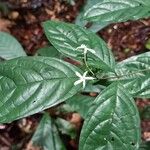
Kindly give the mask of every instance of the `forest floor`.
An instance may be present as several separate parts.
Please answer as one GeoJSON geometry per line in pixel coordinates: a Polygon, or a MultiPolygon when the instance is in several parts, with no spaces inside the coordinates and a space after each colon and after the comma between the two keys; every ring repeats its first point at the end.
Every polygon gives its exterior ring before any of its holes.
{"type": "MultiPolygon", "coordinates": [[[[22,45],[26,51],[27,55],[34,55],[39,48],[46,46],[48,42],[43,32],[42,26],[42,22],[48,20],[59,20],[67,22],[74,22],[75,19],[84,3],[84,0],[76,0],[74,7],[61,0],[5,0],[0,1],[7,3],[8,8],[4,12],[0,12],[0,31],[8,32],[16,37],[22,45]]],[[[122,60],[131,56],[139,54],[150,50],[150,18],[136,21],[131,21],[123,23],[112,24],[108,26],[101,30],[98,34],[107,42],[108,46],[112,49],[116,59],[118,61],[122,60]]],[[[41,117],[40,113],[35,115],[16,121],[10,124],[0,125],[0,150],[9,150],[12,145],[19,145],[20,149],[24,149],[28,150],[31,149],[36,150],[36,148],[31,147],[29,143],[31,136],[35,130],[41,117]]],[[[146,141],[150,141],[150,115],[146,117],[142,115],[142,120],[141,124],[142,130],[142,139],[146,141]]],[[[79,115],[75,114],[68,114],[65,118],[75,124],[76,124],[77,128],[81,128],[82,124],[82,120],[79,115]]],[[[146,99],[142,100],[138,99],[136,102],[141,114],[144,114],[145,107],[150,106],[150,101],[146,99]]],[[[77,150],[77,140],[69,140],[69,150],[77,150]]]]}

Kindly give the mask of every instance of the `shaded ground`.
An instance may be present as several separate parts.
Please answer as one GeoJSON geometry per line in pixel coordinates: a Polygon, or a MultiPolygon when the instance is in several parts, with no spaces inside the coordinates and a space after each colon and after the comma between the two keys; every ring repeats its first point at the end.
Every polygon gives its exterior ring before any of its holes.
{"type": "Polygon", "coordinates": [[[144,20],[134,21],[122,23],[114,24],[110,25],[102,30],[100,33],[100,34],[106,42],[107,41],[109,47],[112,48],[117,60],[122,60],[128,57],[141,53],[148,51],[150,49],[147,49],[149,45],[150,33],[150,19],[146,19],[144,20]]]}
{"type": "MultiPolygon", "coordinates": [[[[0,13],[0,30],[9,32],[17,38],[21,43],[26,51],[28,55],[33,55],[36,51],[38,49],[46,45],[48,42],[45,37],[41,26],[41,22],[50,19],[60,20],[69,22],[73,22],[80,9],[83,4],[83,0],[77,0],[75,6],[71,6],[65,2],[61,2],[57,0],[17,0],[7,0],[6,2],[9,7],[9,11],[4,14],[0,13]]],[[[150,19],[145,20],[141,20],[132,22],[121,23],[117,24],[113,24],[107,27],[99,32],[100,36],[107,42],[109,47],[112,48],[117,60],[122,60],[126,58],[149,50],[149,46],[148,41],[150,38],[150,19]]],[[[32,147],[28,144],[32,134],[35,130],[41,117],[40,113],[33,116],[12,123],[7,125],[0,125],[0,150],[5,150],[9,149],[13,145],[17,145],[21,149],[28,149],[32,147]]],[[[145,140],[150,140],[150,123],[149,119],[143,119],[142,124],[142,138],[145,140]]],[[[66,119],[77,125],[78,130],[80,130],[82,119],[77,115],[69,114],[63,117],[66,119]]],[[[147,100],[142,101],[137,99],[137,104],[139,107],[140,112],[148,105],[150,105],[150,102],[147,100]]],[[[77,149],[77,140],[69,140],[67,139],[69,150],[77,149]]]]}

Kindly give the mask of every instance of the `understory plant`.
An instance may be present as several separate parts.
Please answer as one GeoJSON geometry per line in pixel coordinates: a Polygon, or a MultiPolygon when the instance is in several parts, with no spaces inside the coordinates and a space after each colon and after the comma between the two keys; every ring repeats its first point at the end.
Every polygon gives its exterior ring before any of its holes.
{"type": "MultiPolygon", "coordinates": [[[[48,39],[53,46],[48,48],[58,52],[51,57],[41,56],[28,57],[21,51],[20,58],[11,59],[7,52],[6,54],[1,56],[4,60],[6,55],[10,60],[0,62],[0,123],[8,123],[13,121],[42,111],[55,106],[64,102],[72,107],[76,111],[78,111],[85,120],[81,132],[79,144],[79,150],[138,150],[141,143],[140,119],[138,110],[136,106],[134,98],[150,98],[150,52],[148,52],[132,57],[120,62],[116,62],[114,57],[107,45],[99,36],[85,28],[73,24],[56,21],[47,21],[43,23],[44,30],[48,39]],[[96,98],[87,96],[80,94],[86,92],[95,92],[99,94],[96,98]],[[72,60],[77,64],[76,66],[65,61],[66,56],[72,60]]],[[[85,11],[83,15],[83,18],[91,22],[97,22],[105,24],[124,21],[131,19],[138,19],[142,17],[150,16],[150,0],[128,0],[124,1],[120,0],[99,0],[96,4],[85,11]]],[[[37,131],[33,137],[33,141],[37,141],[38,137],[44,132],[45,138],[49,130],[53,131],[48,136],[45,141],[44,149],[48,149],[47,145],[51,145],[51,150],[61,150],[66,148],[59,143],[62,143],[58,137],[56,126],[53,124],[53,120],[46,114],[41,121],[37,131]],[[53,139],[52,141],[48,139],[53,139]]],[[[16,47],[16,40],[11,47],[8,38],[3,38],[9,35],[2,35],[0,38],[0,49],[5,53],[8,46],[10,51],[12,46],[16,47]]],[[[38,52],[41,54],[42,50],[38,52]]]]}

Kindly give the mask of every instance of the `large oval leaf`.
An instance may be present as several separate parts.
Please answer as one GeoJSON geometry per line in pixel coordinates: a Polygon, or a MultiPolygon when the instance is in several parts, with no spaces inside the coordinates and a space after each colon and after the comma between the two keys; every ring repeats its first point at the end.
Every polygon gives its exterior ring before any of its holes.
{"type": "Polygon", "coordinates": [[[12,36],[7,33],[1,32],[0,33],[0,57],[7,60],[10,59],[16,58],[22,56],[26,56],[26,54],[23,49],[19,42],[12,36]]]}
{"type": "Polygon", "coordinates": [[[94,5],[86,11],[84,15],[84,19],[91,21],[97,21],[102,23],[102,24],[106,23],[110,23],[119,22],[130,20],[136,20],[143,17],[147,17],[150,16],[150,10],[149,5],[150,7],[150,1],[148,0],[111,0],[103,0],[98,3],[94,5]]]}
{"type": "Polygon", "coordinates": [[[59,134],[57,128],[50,117],[49,118],[48,114],[45,114],[39,124],[38,129],[37,127],[36,131],[33,136],[32,139],[33,144],[38,146],[44,150],[66,150],[66,149],[59,136],[59,134]]]}
{"type": "Polygon", "coordinates": [[[80,70],[76,67],[70,64],[60,60],[52,58],[46,57],[23,57],[25,58],[20,58],[4,62],[0,64],[0,98],[1,96],[0,105],[0,123],[7,122],[33,114],[60,103],[77,93],[81,89],[82,84],[74,86],[74,82],[79,79],[78,78],[75,73],[77,71],[82,74],[80,70]]]}
{"type": "Polygon", "coordinates": [[[95,105],[91,108],[84,123],[84,125],[81,133],[80,144],[80,150],[138,150],[140,142],[140,120],[137,108],[136,107],[134,101],[131,96],[127,91],[128,90],[124,89],[122,85],[118,83],[114,83],[108,87],[98,96],[94,102],[95,105]]]}
{"type": "Polygon", "coordinates": [[[72,57],[81,61],[83,60],[83,51],[81,50],[77,50],[77,48],[81,46],[83,44],[87,47],[94,50],[95,52],[95,54],[88,52],[87,59],[88,64],[97,68],[97,67],[102,69],[103,70],[110,70],[112,71],[114,69],[115,61],[113,56],[111,52],[108,48],[106,44],[103,40],[93,33],[87,30],[76,25],[60,22],[50,21],[48,21],[44,23],[45,34],[49,40],[57,50],[66,55],[72,57]]]}

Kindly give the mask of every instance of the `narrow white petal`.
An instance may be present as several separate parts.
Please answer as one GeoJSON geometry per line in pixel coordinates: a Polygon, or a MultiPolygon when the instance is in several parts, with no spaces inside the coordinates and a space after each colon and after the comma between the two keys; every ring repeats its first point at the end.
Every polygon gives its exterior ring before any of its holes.
{"type": "Polygon", "coordinates": [[[74,84],[75,86],[83,82],[81,81],[83,80],[78,80],[74,82],[74,84]]]}
{"type": "Polygon", "coordinates": [[[76,76],[79,76],[77,77],[82,78],[82,76],[79,72],[75,72],[76,76]]]}
{"type": "Polygon", "coordinates": [[[87,70],[85,73],[84,71],[83,78],[85,78],[88,72],[87,70]]]}
{"type": "Polygon", "coordinates": [[[85,77],[86,80],[94,80],[96,78],[90,77],[85,77]]]}
{"type": "Polygon", "coordinates": [[[88,51],[94,54],[96,53],[95,50],[92,49],[88,49],[88,51]]]}
{"type": "Polygon", "coordinates": [[[86,45],[82,44],[81,45],[80,47],[82,48],[86,48],[86,45]]]}
{"type": "Polygon", "coordinates": [[[83,88],[85,88],[86,83],[84,79],[83,84],[83,88]]]}

